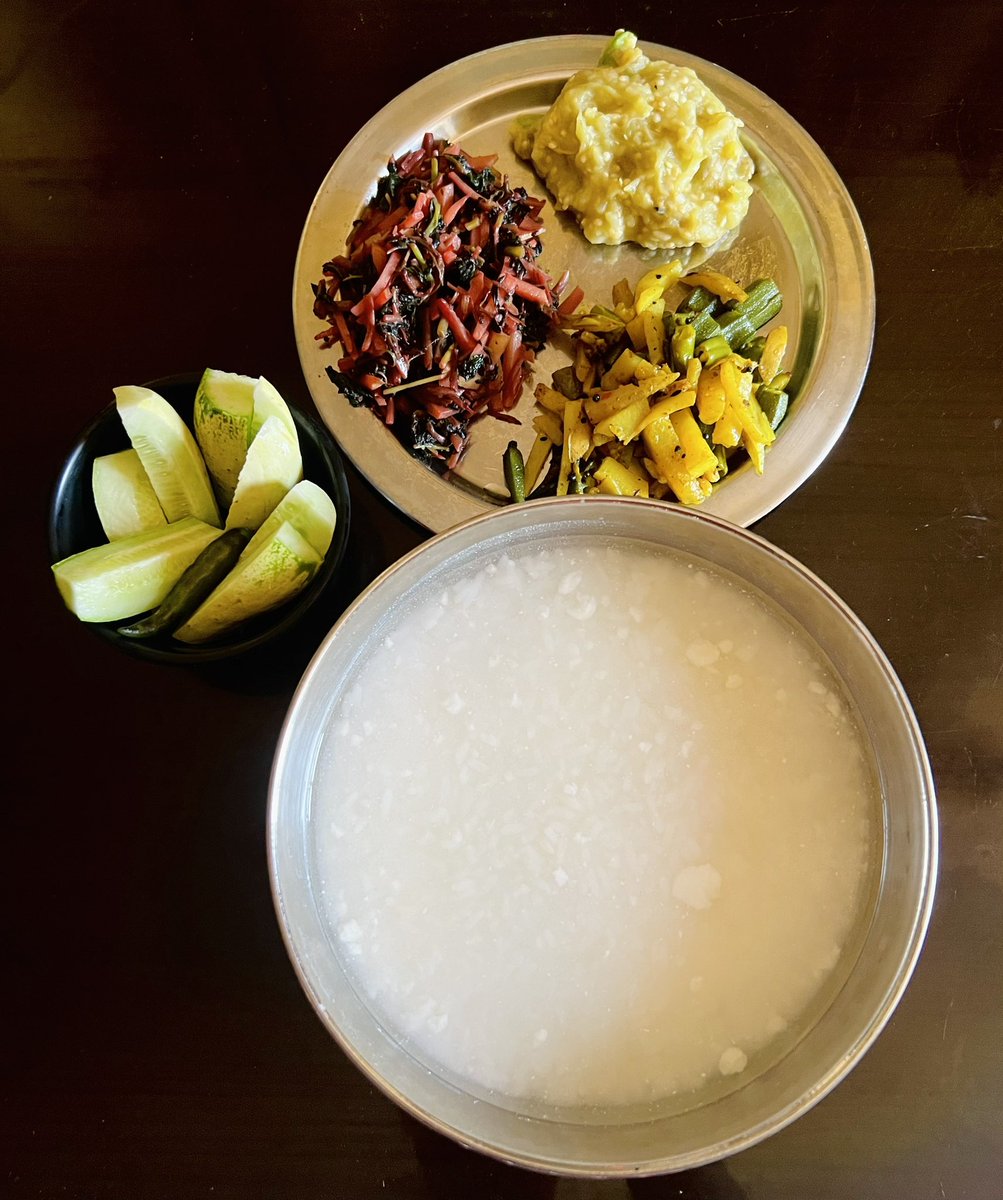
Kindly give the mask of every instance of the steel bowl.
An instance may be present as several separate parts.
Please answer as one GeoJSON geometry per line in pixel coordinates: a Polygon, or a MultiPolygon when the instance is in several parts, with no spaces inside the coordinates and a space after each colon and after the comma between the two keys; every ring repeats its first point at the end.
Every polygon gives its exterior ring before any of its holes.
{"type": "Polygon", "coordinates": [[[922,735],[904,690],[875,640],[841,600],[800,563],[753,533],[711,516],[650,501],[590,497],[534,502],[478,517],[434,538],[389,568],[348,609],[317,651],[295,694],[278,745],[270,784],[269,855],[275,907],[292,962],[313,1007],[350,1059],[383,1091],[416,1118],[465,1145],[514,1164],[554,1173],[597,1178],[647,1175],[693,1168],[743,1150],[783,1128],[823,1098],[860,1060],[894,1011],[917,962],[930,918],[936,882],[938,847],[934,785],[922,735]],[[671,548],[757,592],[805,633],[838,676],[869,749],[878,783],[882,844],[867,910],[822,1002],[760,1073],[743,1084],[638,1111],[549,1111],[520,1105],[505,1097],[480,1094],[421,1058],[380,1024],[347,976],[318,895],[311,823],[311,789],[321,741],[334,704],[373,640],[381,637],[395,611],[509,550],[552,544],[554,538],[627,538],[642,545],[671,548]]]}

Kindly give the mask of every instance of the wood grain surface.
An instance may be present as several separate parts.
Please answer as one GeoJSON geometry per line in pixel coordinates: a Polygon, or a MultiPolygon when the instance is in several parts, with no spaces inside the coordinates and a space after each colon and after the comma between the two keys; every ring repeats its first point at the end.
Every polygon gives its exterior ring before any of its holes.
{"type": "Polygon", "coordinates": [[[635,1],[484,5],[284,0],[85,0],[73,3],[9,0],[0,8],[0,197],[6,649],[3,1051],[0,1195],[84,1200],[347,1200],[432,1198],[782,1200],[993,1200],[1003,1194],[1003,341],[1003,8],[997,3],[875,3],[720,0],[708,7],[635,1]],[[929,938],[911,986],[887,1029],[848,1080],[792,1127],[748,1152],[700,1171],[637,1182],[558,1181],[504,1167],[424,1130],[368,1084],[330,1040],[298,988],[272,913],[265,858],[264,807],[272,752],[295,684],[323,634],[362,586],[425,536],[352,474],[352,532],[342,583],[294,636],[253,660],[182,670],[133,661],[90,634],[63,609],[48,569],[45,527],[53,480],[77,434],[117,385],[210,366],[267,374],[292,401],[308,408],[289,318],[292,265],[306,210],[330,163],[358,128],[396,93],[446,62],[498,43],[546,34],[611,32],[616,25],[718,62],[763,89],[805,126],[833,161],[857,203],[874,254],[878,317],[873,362],[854,417],[829,459],[756,531],[802,560],[847,600],[883,645],[912,698],[935,766],[942,823],[941,881],[929,938]]]}

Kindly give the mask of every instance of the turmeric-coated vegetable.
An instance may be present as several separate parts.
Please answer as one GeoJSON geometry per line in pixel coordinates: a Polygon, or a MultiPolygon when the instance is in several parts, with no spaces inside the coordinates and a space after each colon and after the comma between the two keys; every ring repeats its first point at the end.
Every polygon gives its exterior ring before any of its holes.
{"type": "Polygon", "coordinates": [[[685,505],[700,505],[734,466],[733,457],[743,450],[757,475],[765,471],[766,453],[788,408],[790,376],[781,369],[789,335],[785,326],[758,333],[779,311],[783,300],[774,280],[757,280],[746,290],[723,274],[704,268],[680,279],[677,262],[646,272],[632,289],[625,279],[614,285],[611,309],[595,304],[589,312],[562,313],[561,324],[573,331],[574,363],[554,375],[554,388],[541,384],[535,389],[539,410],[532,423],[538,436],[525,471],[529,489],[543,476],[536,493],[593,493],[675,499],[685,505]],[[677,282],[689,290],[675,310],[669,307],[669,294],[677,282]],[[548,457],[555,457],[549,473],[544,469],[548,457]]]}

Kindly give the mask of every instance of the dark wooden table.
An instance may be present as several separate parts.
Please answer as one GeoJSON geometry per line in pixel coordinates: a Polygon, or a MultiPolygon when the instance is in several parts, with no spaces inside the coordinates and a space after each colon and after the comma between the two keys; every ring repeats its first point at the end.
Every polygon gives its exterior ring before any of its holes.
{"type": "Polygon", "coordinates": [[[598,3],[483,6],[245,0],[241,3],[9,0],[0,10],[0,102],[5,609],[4,1058],[0,1194],[13,1197],[122,1198],[598,1197],[986,1200],[1003,1194],[1003,420],[1000,349],[1003,326],[1003,11],[998,3],[795,3],[721,0],[709,6],[598,3]],[[615,24],[719,62],[767,91],[814,135],[850,188],[870,238],[877,278],[878,327],[871,371],[847,433],[814,477],[756,528],[823,576],[877,635],[912,695],[939,783],[943,858],[937,905],[923,958],[897,1014],[863,1062],[833,1094],[785,1132],[725,1164],[635,1184],[555,1181],[506,1168],[424,1131],[369,1085],[334,1046],[300,992],[271,913],[263,820],[270,759],[287,704],[312,651],[352,594],[426,534],[393,511],[352,472],[352,534],[342,586],[296,635],[256,660],[190,671],[147,665],[113,651],[64,612],[48,573],[44,520],[53,479],[76,434],[119,384],[210,366],[263,373],[307,406],[290,325],[290,276],[301,225],[318,182],[353,132],[395,93],[452,59],[521,36],[610,31],[615,24]]]}

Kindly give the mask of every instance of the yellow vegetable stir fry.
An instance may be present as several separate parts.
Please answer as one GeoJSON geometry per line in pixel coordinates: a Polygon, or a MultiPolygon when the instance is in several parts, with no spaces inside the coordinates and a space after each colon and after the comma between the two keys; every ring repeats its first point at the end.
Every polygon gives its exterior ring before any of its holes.
{"type": "Polygon", "coordinates": [[[766,453],[787,410],[790,375],[781,369],[788,338],[786,327],[777,325],[765,337],[757,332],[781,312],[782,298],[775,282],[761,279],[746,289],[716,271],[702,270],[684,276],[677,261],[647,272],[632,291],[626,279],[614,285],[611,307],[600,306],[562,318],[561,325],[573,331],[573,364],[554,373],[553,386],[540,384],[535,392],[539,413],[532,422],[538,437],[525,463],[513,442],[505,453],[505,476],[514,501],[533,495],[595,493],[675,499],[686,505],[699,505],[727,473],[734,455],[744,449],[758,475],[763,473],[766,453]],[[666,295],[679,283],[688,290],[675,312],[667,308],[666,295]]]}

